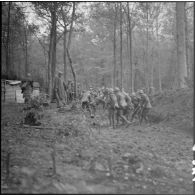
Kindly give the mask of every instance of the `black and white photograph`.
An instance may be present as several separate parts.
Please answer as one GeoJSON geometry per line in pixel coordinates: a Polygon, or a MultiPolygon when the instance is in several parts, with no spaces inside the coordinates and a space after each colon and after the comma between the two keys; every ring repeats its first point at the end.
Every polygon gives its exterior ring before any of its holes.
{"type": "Polygon", "coordinates": [[[191,194],[195,193],[193,186],[195,181],[195,155],[194,124],[194,1],[1,1],[1,194],[8,194],[182,194],[191,194]]]}

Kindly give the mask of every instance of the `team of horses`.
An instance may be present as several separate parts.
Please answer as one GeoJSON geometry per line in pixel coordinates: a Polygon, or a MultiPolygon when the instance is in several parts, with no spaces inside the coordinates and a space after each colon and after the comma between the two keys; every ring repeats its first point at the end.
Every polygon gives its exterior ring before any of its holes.
{"type": "Polygon", "coordinates": [[[87,110],[89,113],[91,118],[94,118],[98,107],[102,107],[103,110],[107,110],[108,112],[109,125],[115,128],[117,124],[118,126],[120,121],[121,120],[123,124],[130,125],[133,121],[129,121],[131,114],[135,114],[135,110],[139,121],[142,121],[141,109],[137,111],[138,107],[135,108],[135,106],[132,102],[131,96],[127,93],[124,91],[120,91],[117,87],[114,91],[112,88],[104,88],[106,89],[102,89],[99,93],[92,93],[89,91],[87,91],[83,93],[81,101],[82,105],[82,109],[87,110]]]}

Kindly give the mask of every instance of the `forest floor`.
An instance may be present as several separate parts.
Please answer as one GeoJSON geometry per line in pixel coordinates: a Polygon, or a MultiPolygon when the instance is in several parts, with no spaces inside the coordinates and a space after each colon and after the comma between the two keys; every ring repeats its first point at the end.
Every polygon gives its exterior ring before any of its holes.
{"type": "Polygon", "coordinates": [[[25,126],[20,122],[24,119],[25,112],[22,112],[22,104],[14,104],[2,103],[1,128],[1,192],[6,193],[115,193],[138,194],[193,194],[192,173],[193,121],[193,92],[189,90],[181,90],[179,91],[164,93],[153,98],[154,109],[163,115],[167,119],[156,123],[139,125],[135,123],[126,128],[122,125],[114,129],[109,127],[106,112],[99,110],[96,117],[93,121],[87,117],[80,111],[76,110],[66,111],[61,110],[61,112],[56,108],[45,109],[40,120],[42,128],[25,126]]]}

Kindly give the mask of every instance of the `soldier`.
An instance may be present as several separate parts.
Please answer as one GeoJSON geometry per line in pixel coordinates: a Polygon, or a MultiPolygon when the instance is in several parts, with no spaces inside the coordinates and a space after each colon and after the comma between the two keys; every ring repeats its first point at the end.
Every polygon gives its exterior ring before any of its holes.
{"type": "Polygon", "coordinates": [[[77,85],[77,95],[78,99],[81,99],[81,86],[79,82],[77,85]]]}
{"type": "Polygon", "coordinates": [[[141,98],[140,104],[142,108],[140,123],[141,125],[143,118],[144,118],[147,123],[148,119],[148,116],[147,116],[149,112],[149,111],[152,107],[152,105],[151,105],[149,97],[148,98],[147,94],[144,93],[142,89],[141,91],[140,89],[139,94],[141,98]]]}
{"type": "Polygon", "coordinates": [[[108,116],[110,124],[111,125],[112,125],[114,129],[115,127],[115,117],[117,110],[118,108],[119,110],[119,106],[118,104],[116,95],[114,93],[113,89],[107,89],[107,88],[103,90],[105,105],[106,103],[106,107],[108,111],[108,116]]]}
{"type": "Polygon", "coordinates": [[[22,82],[21,87],[24,99],[25,99],[25,103],[29,103],[31,99],[31,97],[33,90],[33,82],[31,76],[30,72],[29,74],[28,72],[26,80],[22,82]]]}
{"type": "Polygon", "coordinates": [[[130,111],[133,110],[133,106],[130,95],[123,90],[125,89],[122,89],[122,94],[124,95],[126,103],[127,103],[127,105],[124,109],[123,111],[123,115],[125,115],[127,119],[129,119],[130,111]]]}
{"type": "Polygon", "coordinates": [[[81,102],[82,109],[89,109],[90,95],[90,91],[83,91],[82,95],[81,102]]]}
{"type": "Polygon", "coordinates": [[[125,109],[127,109],[128,104],[127,103],[125,99],[125,97],[124,93],[120,92],[119,88],[117,86],[114,91],[115,94],[117,98],[118,106],[119,104],[119,109],[117,109],[117,125],[119,122],[119,117],[122,118],[123,122],[125,121],[127,124],[131,124],[130,123],[123,114],[125,109]]]}
{"type": "Polygon", "coordinates": [[[65,85],[63,80],[62,79],[62,74],[64,74],[60,71],[58,71],[58,75],[55,78],[54,84],[54,88],[56,99],[57,106],[58,108],[66,104],[66,93],[64,88],[64,84],[65,85]]]}
{"type": "Polygon", "coordinates": [[[134,109],[132,110],[134,110],[131,117],[131,123],[133,121],[134,117],[138,114],[139,108],[140,99],[139,95],[134,92],[131,94],[131,98],[134,109]]]}
{"type": "Polygon", "coordinates": [[[94,118],[96,109],[95,106],[95,104],[92,98],[90,91],[89,90],[85,92],[83,92],[83,93],[81,101],[81,105],[83,110],[87,109],[85,110],[89,111],[91,119],[92,118],[94,118]]]}

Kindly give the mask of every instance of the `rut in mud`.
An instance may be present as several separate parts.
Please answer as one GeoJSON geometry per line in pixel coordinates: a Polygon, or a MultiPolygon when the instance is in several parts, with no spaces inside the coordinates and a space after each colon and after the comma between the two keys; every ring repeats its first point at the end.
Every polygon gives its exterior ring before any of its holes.
{"type": "Polygon", "coordinates": [[[188,90],[164,94],[153,99],[153,103],[155,112],[162,113],[164,120],[149,125],[144,123],[140,126],[136,124],[131,125],[127,128],[120,126],[115,129],[109,128],[106,113],[99,109],[96,117],[93,121],[84,115],[81,111],[75,110],[60,111],[54,108],[45,110],[42,118],[40,119],[42,128],[34,126],[26,126],[20,123],[24,118],[25,113],[20,111],[22,110],[21,105],[11,104],[6,104],[2,105],[1,140],[1,171],[2,193],[82,193],[161,193],[192,194],[192,177],[191,172],[192,150],[193,141],[192,138],[192,131],[193,123],[192,116],[193,110],[192,106],[193,96],[192,92],[188,90]],[[9,173],[6,172],[8,168],[7,163],[9,158],[9,173]],[[5,177],[9,174],[9,178],[5,177]]]}

